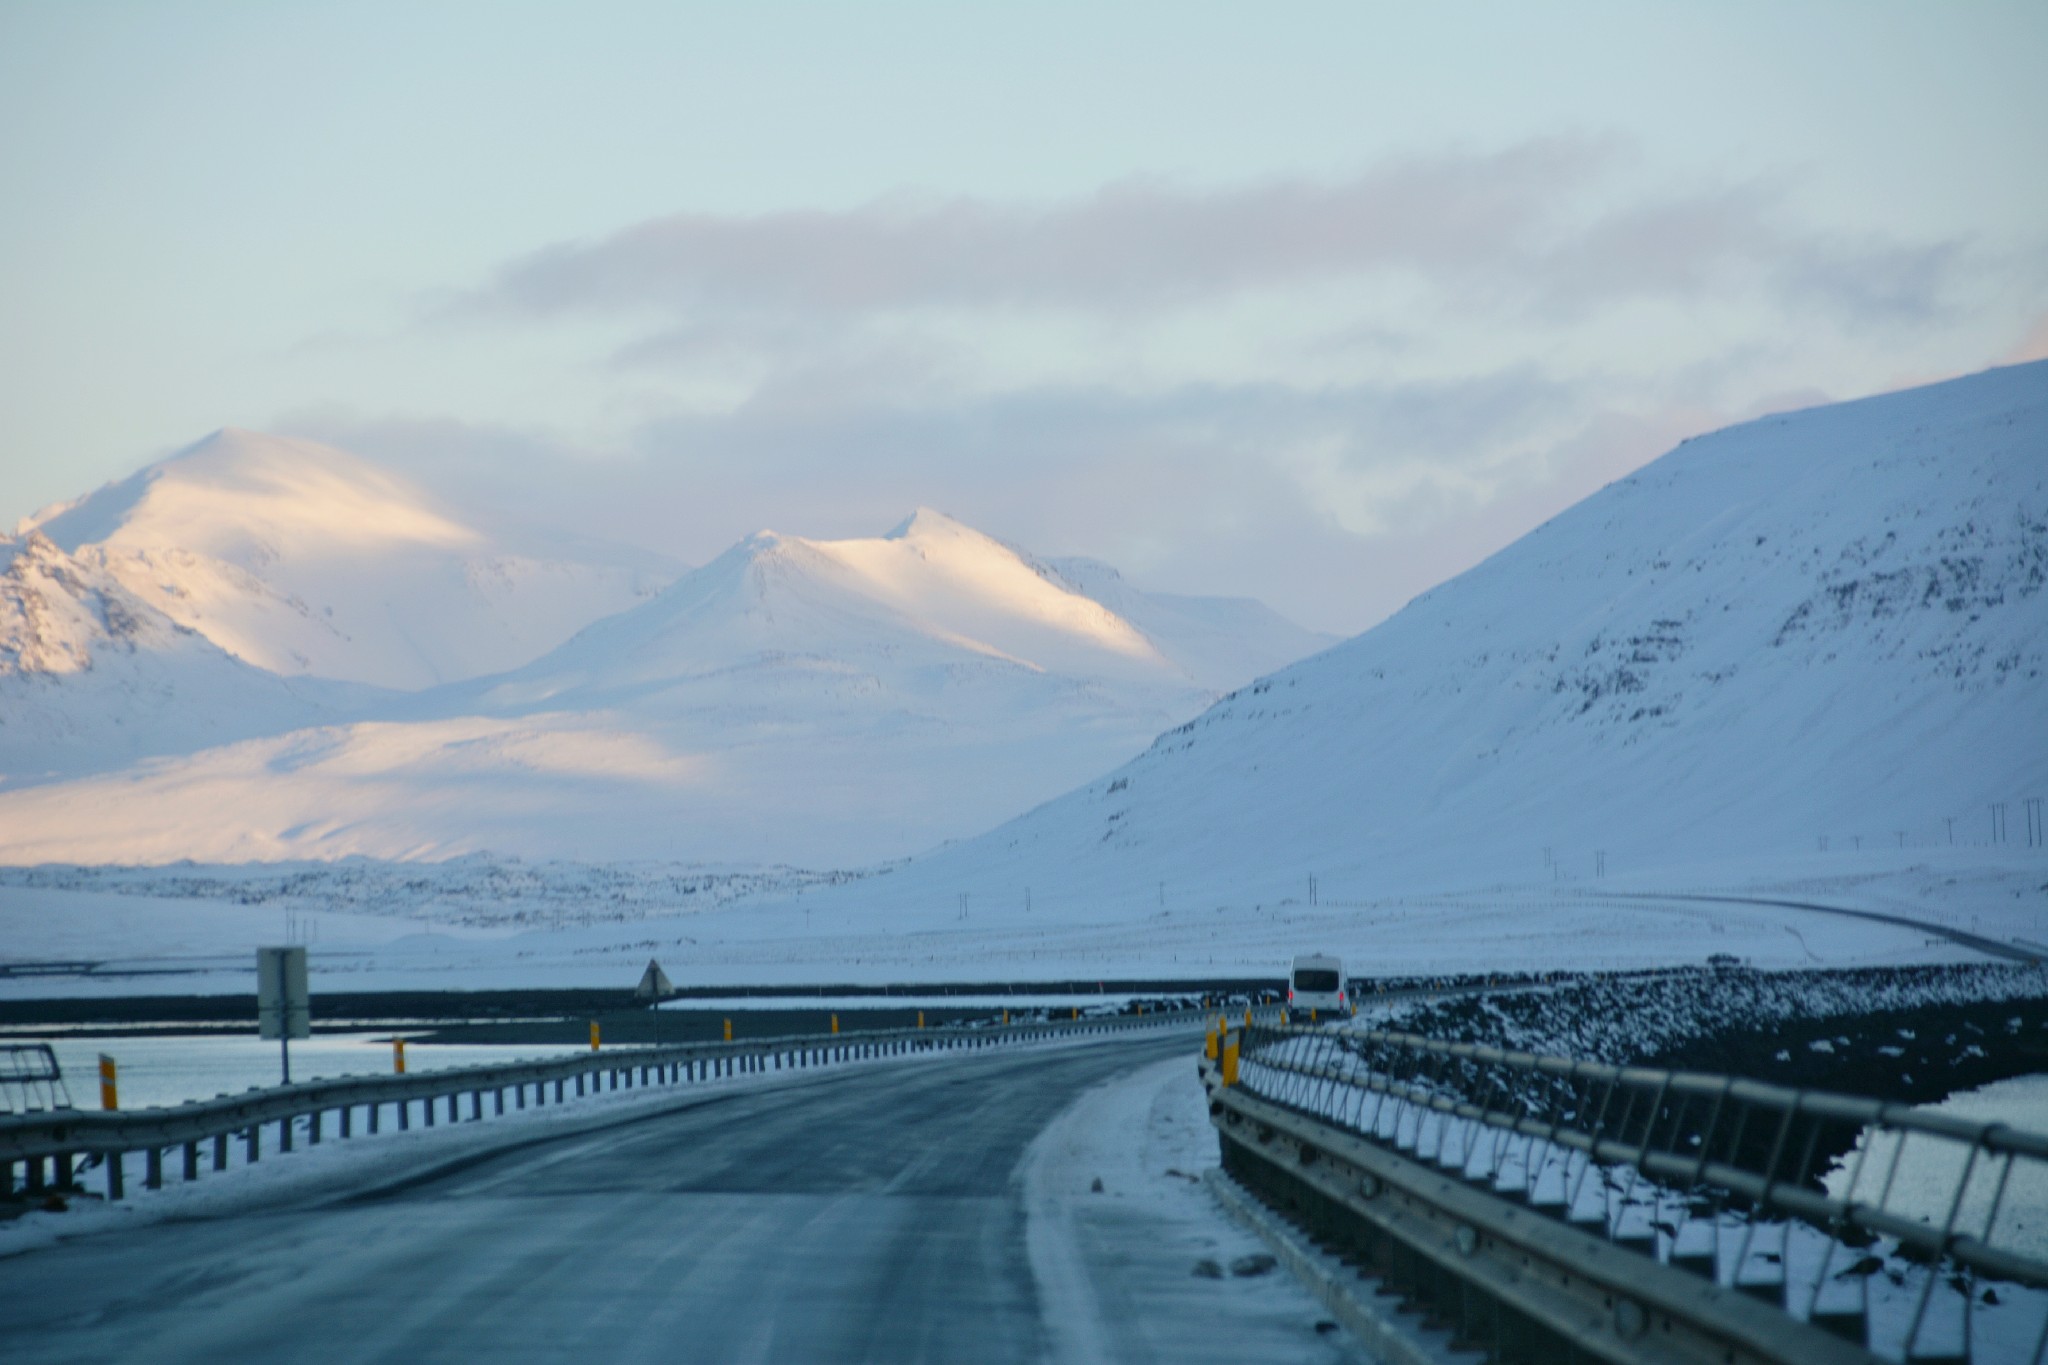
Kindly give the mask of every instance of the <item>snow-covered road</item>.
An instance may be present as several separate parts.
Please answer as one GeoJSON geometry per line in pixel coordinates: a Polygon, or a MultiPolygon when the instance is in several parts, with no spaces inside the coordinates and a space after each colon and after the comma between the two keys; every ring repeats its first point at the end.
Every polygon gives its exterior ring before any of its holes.
{"type": "Polygon", "coordinates": [[[281,1200],[231,1216],[159,1222],[0,1259],[8,1360],[603,1361],[933,1361],[1355,1359],[1341,1334],[1319,1333],[1314,1303],[1281,1273],[1213,1279],[1194,1274],[1198,1260],[1224,1267],[1258,1248],[1213,1212],[1187,1175],[1214,1160],[1187,1034],[915,1065],[882,1065],[691,1097],[576,1132],[506,1130],[502,1146],[451,1150],[441,1167],[380,1165],[382,1184],[281,1200]]]}

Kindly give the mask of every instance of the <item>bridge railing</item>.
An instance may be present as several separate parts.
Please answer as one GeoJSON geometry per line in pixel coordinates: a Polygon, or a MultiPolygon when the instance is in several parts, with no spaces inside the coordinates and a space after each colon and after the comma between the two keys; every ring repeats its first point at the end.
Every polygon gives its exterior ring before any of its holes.
{"type": "Polygon", "coordinates": [[[180,1179],[195,1182],[204,1167],[226,1171],[232,1154],[252,1163],[262,1156],[266,1127],[277,1151],[380,1132],[387,1120],[397,1129],[481,1120],[613,1091],[680,1085],[737,1075],[808,1069],[838,1063],[920,1053],[957,1052],[1187,1025],[1204,1017],[1200,1011],[1184,1009],[976,1027],[945,1026],[666,1045],[613,1047],[567,1056],[422,1073],[348,1077],[267,1088],[161,1108],[114,1112],[61,1109],[0,1118],[0,1195],[76,1191],[86,1167],[101,1168],[105,1198],[122,1199],[127,1193],[130,1158],[140,1156],[144,1188],[164,1186],[167,1154],[181,1162],[180,1179]]]}
{"type": "MultiPolygon", "coordinates": [[[[1839,1343],[1899,1359],[2042,1359],[2048,1327],[2048,1136],[1904,1106],[1723,1076],[1601,1064],[1387,1032],[1256,1025],[1234,1032],[1236,1085],[1209,1068],[1226,1165],[1260,1193],[1308,1202],[1351,1230],[1398,1171],[1422,1226],[1454,1234],[1421,1259],[1466,1288],[1484,1247],[1514,1248],[1525,1290],[1530,1263],[1546,1264],[1561,1279],[1605,1286],[1600,1331],[1562,1333],[1574,1346],[1614,1360],[1653,1317],[1669,1332],[1693,1332],[1716,1359],[1731,1350],[1816,1365],[1839,1343]],[[1775,1316],[1731,1330],[1729,1303],[1775,1308],[1775,1316]],[[1269,1160],[1283,1125],[1293,1161],[1269,1160]],[[1339,1188],[1320,1188],[1340,1168],[1339,1188]]],[[[1520,1330],[1544,1321],[1519,1293],[1487,1300],[1520,1330]]]]}

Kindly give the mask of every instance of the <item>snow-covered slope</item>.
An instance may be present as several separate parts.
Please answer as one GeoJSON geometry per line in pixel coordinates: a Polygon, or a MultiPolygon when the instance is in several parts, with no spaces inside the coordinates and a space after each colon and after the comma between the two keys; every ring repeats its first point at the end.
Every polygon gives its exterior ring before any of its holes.
{"type": "Polygon", "coordinates": [[[1113,566],[1091,558],[1071,557],[1045,561],[1047,567],[1069,588],[1095,601],[1131,623],[1205,686],[1222,692],[1337,643],[1340,637],[1305,630],[1256,599],[1147,593],[1134,589],[1113,566]]]}
{"type": "Polygon", "coordinates": [[[368,689],[290,682],[244,664],[138,598],[97,565],[70,556],[38,531],[18,541],[0,535],[0,788],[119,765],[151,754],[178,753],[220,742],[304,726],[339,707],[364,703],[368,689]]]}
{"type": "Polygon", "coordinates": [[[1865,843],[1923,845],[1987,838],[1990,803],[2006,802],[2011,841],[2022,838],[2023,801],[2048,790],[2048,362],[1750,423],[1692,441],[1585,501],[1364,635],[1238,691],[1116,771],[985,836],[916,862],[889,878],[893,901],[938,904],[964,890],[1011,903],[1026,884],[1116,914],[1173,893],[1216,904],[1306,898],[1311,874],[1325,898],[1512,879],[1620,877],[1683,861],[1726,866],[1865,843]]]}
{"type": "Polygon", "coordinates": [[[1121,760],[1215,699],[1214,686],[1246,680],[1291,637],[1306,651],[1318,638],[1236,605],[1202,616],[1119,585],[1120,600],[1138,618],[1179,624],[1158,639],[1030,555],[924,509],[886,536],[837,542],[759,533],[635,608],[600,621],[523,668],[394,700],[350,723],[274,735],[12,800],[0,793],[0,862],[442,856],[478,850],[592,860],[650,858],[853,866],[906,855],[983,830],[1121,760]],[[1252,623],[1235,668],[1228,649],[1232,611],[1252,623]],[[1193,664],[1173,652],[1192,639],[1193,664]]]}
{"type": "Polygon", "coordinates": [[[45,510],[25,522],[80,559],[103,567],[137,597],[249,663],[285,675],[307,674],[407,689],[498,671],[526,662],[591,621],[634,604],[673,576],[656,558],[622,550],[592,553],[511,541],[466,523],[395,474],[333,447],[231,428],[70,504],[45,510]]]}

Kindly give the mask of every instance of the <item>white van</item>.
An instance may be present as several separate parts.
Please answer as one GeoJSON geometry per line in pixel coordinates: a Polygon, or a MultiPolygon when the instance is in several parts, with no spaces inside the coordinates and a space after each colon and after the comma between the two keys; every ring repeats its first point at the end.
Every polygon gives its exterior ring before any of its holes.
{"type": "Polygon", "coordinates": [[[1334,957],[1318,954],[1301,956],[1294,959],[1289,977],[1286,1000],[1287,1018],[1292,1022],[1306,1022],[1314,1011],[1318,1017],[1349,1014],[1349,1000],[1345,988],[1341,961],[1334,957]]]}

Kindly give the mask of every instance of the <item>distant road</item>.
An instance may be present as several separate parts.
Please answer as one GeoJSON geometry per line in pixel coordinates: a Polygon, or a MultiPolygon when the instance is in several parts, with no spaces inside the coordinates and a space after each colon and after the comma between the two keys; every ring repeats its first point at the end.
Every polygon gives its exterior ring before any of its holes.
{"type": "Polygon", "coordinates": [[[2048,962],[2048,951],[2037,951],[2038,946],[1992,939],[1938,923],[1889,913],[1787,899],[1719,894],[1637,893],[1595,893],[1608,899],[1721,903],[1792,909],[1853,918],[1907,928],[1945,939],[1993,957],[2029,964],[2048,962]]]}
{"type": "MultiPolygon", "coordinates": [[[[826,1072],[766,1088],[711,1093],[595,1130],[522,1139],[507,1125],[507,1146],[421,1172],[390,1166],[390,1184],[345,1198],[230,1217],[148,1225],[0,1260],[1,1336],[10,1365],[39,1361],[779,1361],[1028,1362],[1056,1354],[1027,1239],[1020,1161],[1036,1136],[1083,1091],[1166,1059],[1184,1057],[1192,1086],[1197,1034],[1174,1029],[1169,1036],[826,1072]]],[[[1153,1278],[1169,1290],[1185,1359],[1340,1359],[1349,1348],[1316,1336],[1299,1314],[1287,1341],[1230,1317],[1254,1282],[1191,1278],[1192,1255],[1180,1253],[1153,1278]]],[[[1118,1286],[1118,1265],[1145,1260],[1147,1241],[1129,1239],[1092,1260],[1085,1246],[1074,1257],[1105,1308],[1111,1333],[1162,1300],[1118,1286]]],[[[1114,1359],[1162,1358],[1134,1338],[1113,1342],[1114,1359]]]]}

